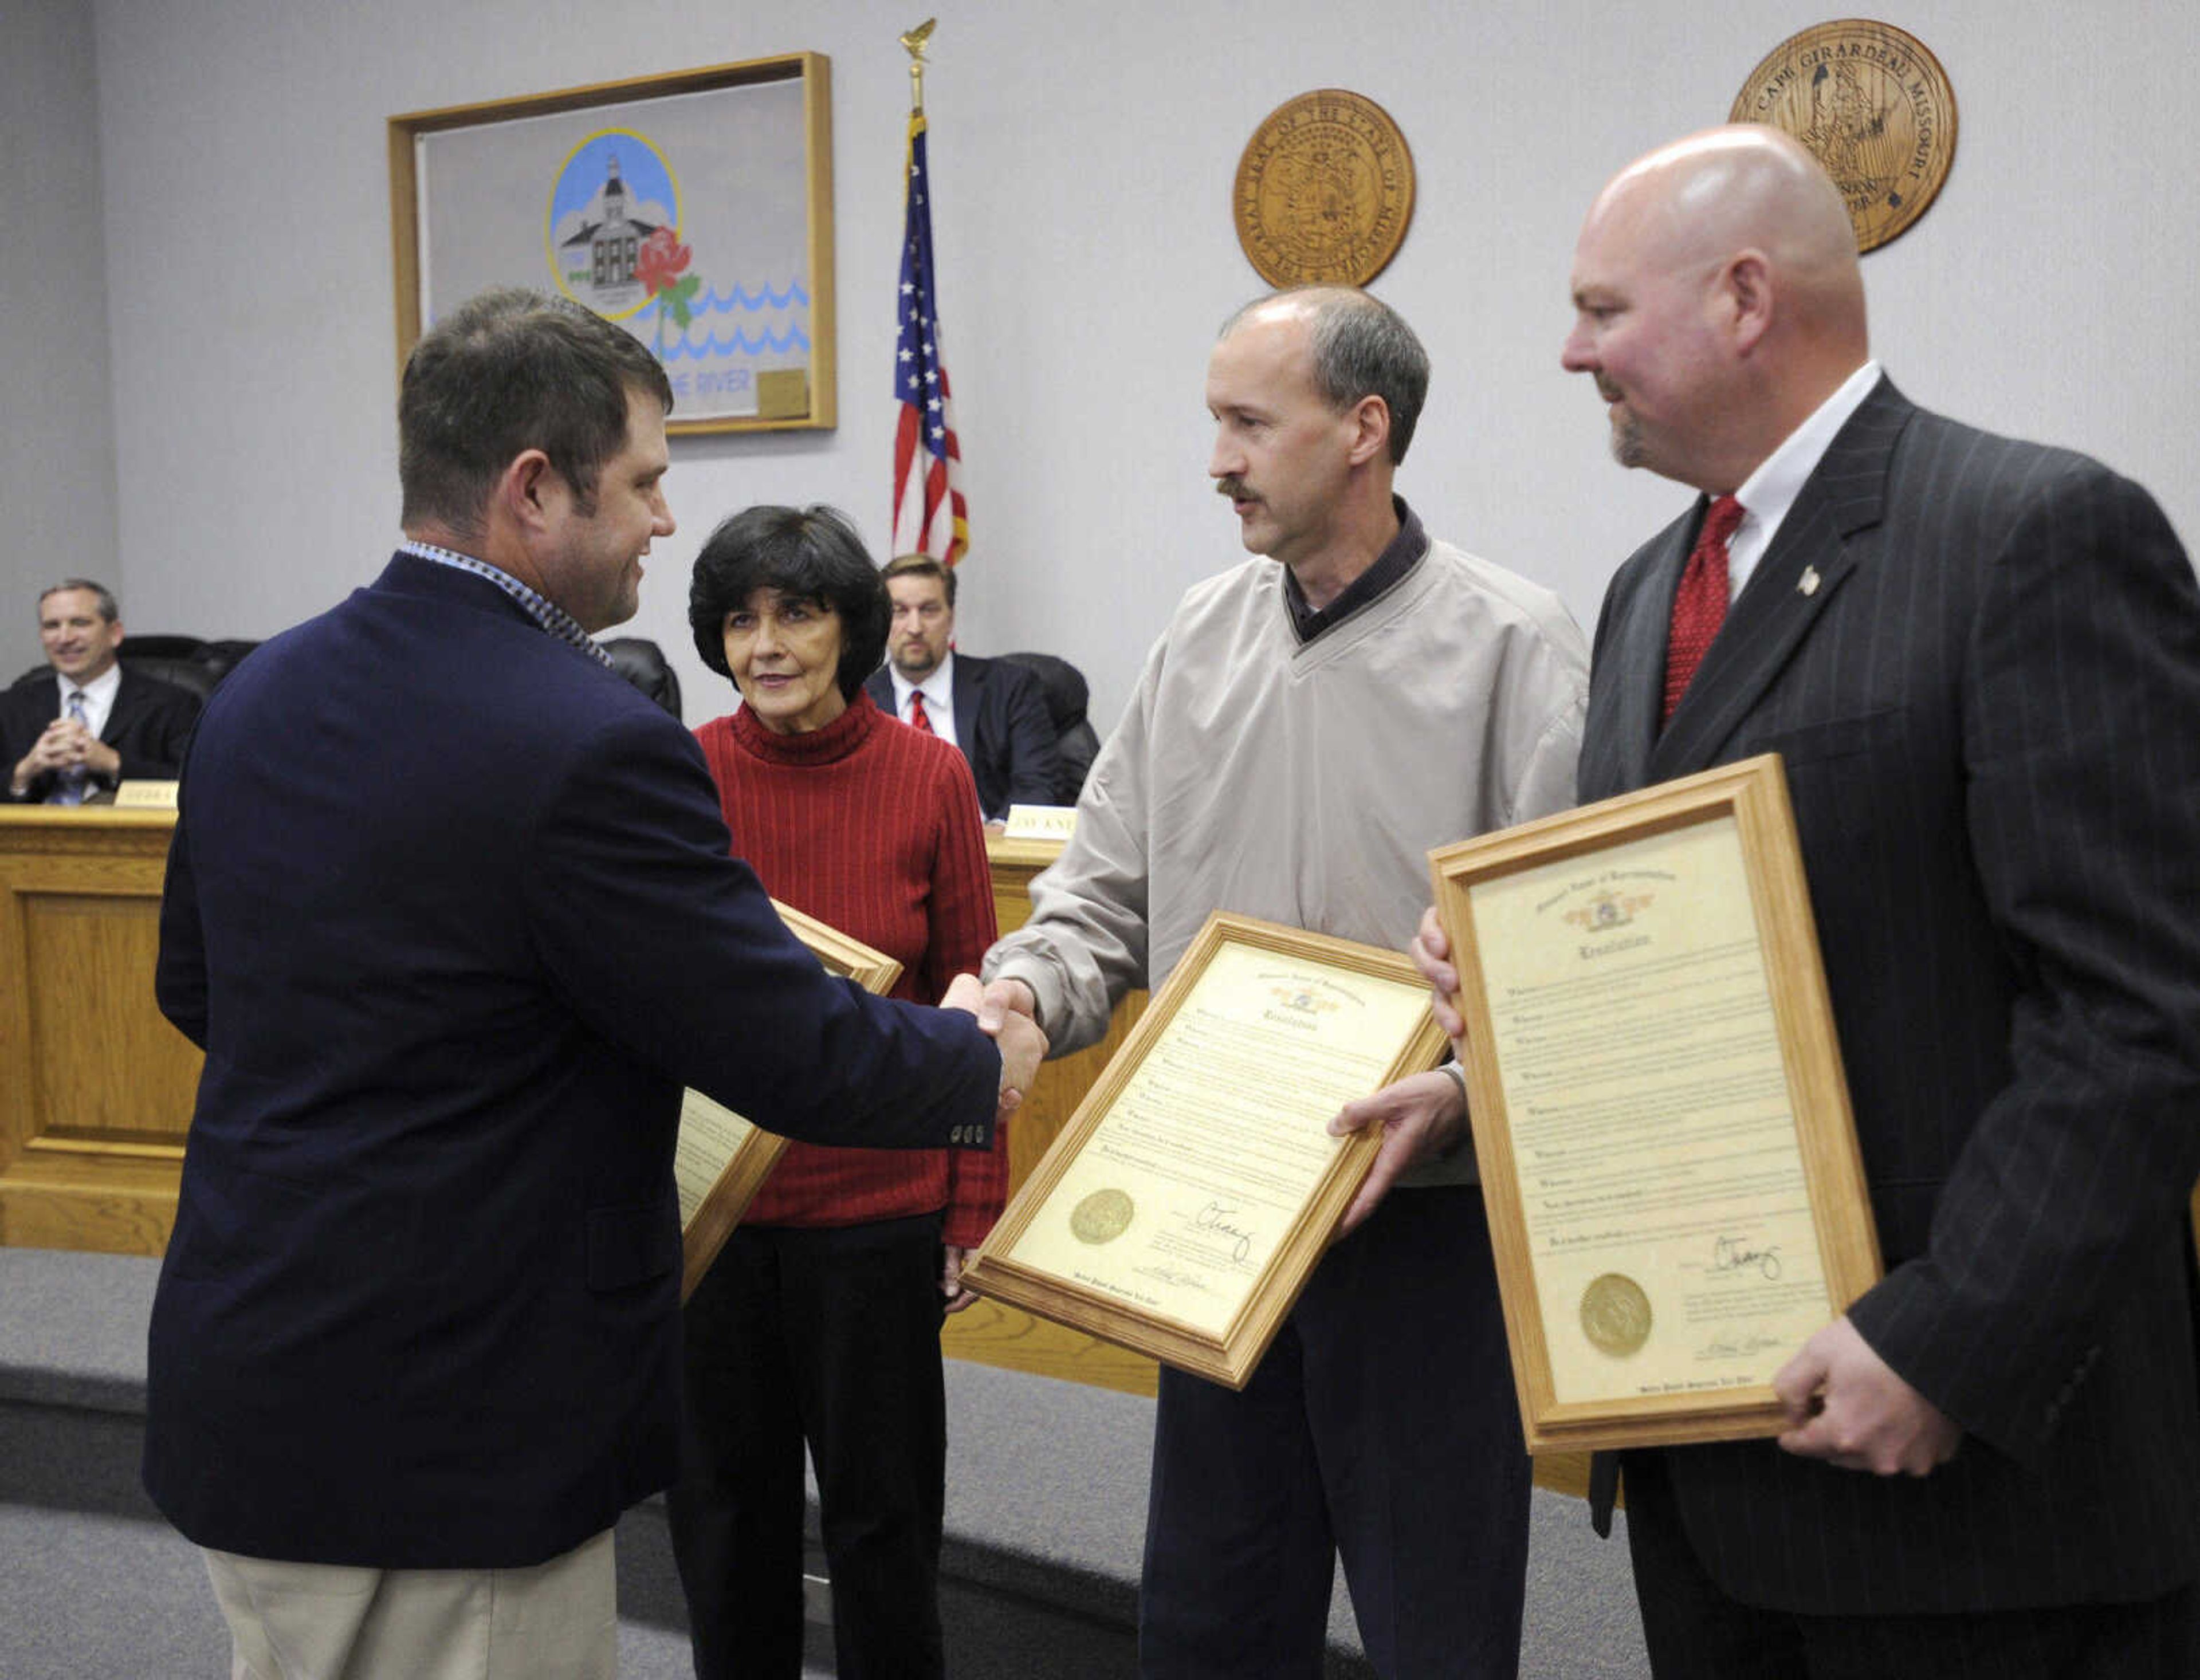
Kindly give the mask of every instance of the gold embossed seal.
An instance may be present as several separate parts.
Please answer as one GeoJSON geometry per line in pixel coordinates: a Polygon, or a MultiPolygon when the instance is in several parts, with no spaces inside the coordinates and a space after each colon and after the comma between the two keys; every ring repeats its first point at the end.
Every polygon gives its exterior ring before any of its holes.
{"type": "Polygon", "coordinates": [[[1413,206],[1414,170],[1403,135],[1382,108],[1360,94],[1328,88],[1302,95],[1278,107],[1259,125],[1241,156],[1233,191],[1233,210],[1240,243],[1252,265],[1273,286],[1314,283],[1364,285],[1388,265],[1404,238],[1413,206]]]}
{"type": "Polygon", "coordinates": [[[1136,1210],[1132,1199],[1121,1189],[1108,1188],[1091,1193],[1081,1199],[1071,1213],[1070,1224],[1073,1234],[1085,1243],[1094,1245],[1106,1244],[1120,1236],[1132,1222],[1136,1210]]]}
{"type": "Polygon", "coordinates": [[[1583,1332],[1592,1345],[1606,1354],[1620,1356],[1630,1356],[1646,1345],[1653,1320],[1649,1298],[1638,1283],[1624,1275],[1613,1273],[1599,1275],[1588,1285],[1582,1299],[1580,1313],[1583,1332]]]}
{"type": "Polygon", "coordinates": [[[1818,157],[1844,195],[1861,251],[1870,251],[1899,236],[1922,215],[1946,180],[1956,146],[1957,108],[1951,85],[1938,60],[1921,42],[1893,25],[1852,18],[1816,25],[1783,41],[1755,67],[1732,104],[1729,120],[1765,122],[1793,135],[1818,157]]]}

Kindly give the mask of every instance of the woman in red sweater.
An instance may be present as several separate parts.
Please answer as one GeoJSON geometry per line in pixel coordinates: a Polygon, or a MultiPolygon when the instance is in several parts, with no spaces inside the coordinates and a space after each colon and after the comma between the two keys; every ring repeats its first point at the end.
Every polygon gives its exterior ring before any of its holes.
{"type": "MultiPolygon", "coordinates": [[[[945,1412],[939,1334],[943,1315],[968,1304],[959,1270],[1002,1210],[1008,1181],[1004,1126],[992,1152],[895,1152],[791,1145],[687,1306],[688,1442],[670,1511],[699,1680],[736,1675],[793,1680],[802,1670],[804,1443],[815,1460],[840,1676],[937,1677],[943,1667],[936,1589],[945,1470],[945,1412]]],[[[721,523],[695,562],[689,617],[700,656],[736,683],[743,706],[698,730],[734,843],[773,895],[900,961],[893,996],[935,1003],[957,972],[974,971],[997,931],[978,803],[968,767],[956,748],[882,714],[862,688],[886,648],[891,601],[855,530],[832,509],[754,506],[721,523]]]]}

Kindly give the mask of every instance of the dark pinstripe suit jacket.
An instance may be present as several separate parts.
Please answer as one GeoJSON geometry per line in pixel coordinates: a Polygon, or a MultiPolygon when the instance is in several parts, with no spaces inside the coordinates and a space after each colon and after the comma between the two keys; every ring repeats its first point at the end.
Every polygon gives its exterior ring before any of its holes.
{"type": "Polygon", "coordinates": [[[2148,494],[2082,456],[1992,436],[1917,409],[1883,380],[1839,435],[1741,593],[1667,729],[1657,725],[1670,605],[1703,504],[1632,556],[1609,589],[1597,634],[1579,793],[1590,801],[1768,750],[1784,756],[1887,1276],[1850,1310],[1874,1349],[1967,1432],[1957,1458],[1925,1479],[1880,1479],[1787,1456],[1769,1442],[1675,1450],[1669,1460],[1690,1537],[1714,1579],[1741,1601],[1807,1613],[1945,1611],[2152,1596],[2200,1572],[2200,1438],[2186,1201],[2200,1167],[2200,592],[2177,539],[2148,494]]]}

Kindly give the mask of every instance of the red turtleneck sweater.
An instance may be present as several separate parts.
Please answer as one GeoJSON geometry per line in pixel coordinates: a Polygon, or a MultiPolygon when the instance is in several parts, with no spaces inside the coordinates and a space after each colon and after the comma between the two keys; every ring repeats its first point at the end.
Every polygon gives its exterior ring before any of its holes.
{"type": "MultiPolygon", "coordinates": [[[[695,732],[717,785],[735,855],[748,862],[772,896],[899,960],[904,971],[890,995],[933,1004],[957,972],[974,971],[998,932],[974,784],[957,749],[886,716],[861,689],[845,714],[816,732],[787,736],[768,731],[746,707],[695,732]]],[[[1006,1127],[996,1127],[993,1152],[869,1150],[792,1143],[751,1205],[744,1222],[770,1226],[842,1226],[945,1209],[944,1240],[967,1248],[980,1243],[1004,1205],[1008,1175],[1006,1127]]]]}

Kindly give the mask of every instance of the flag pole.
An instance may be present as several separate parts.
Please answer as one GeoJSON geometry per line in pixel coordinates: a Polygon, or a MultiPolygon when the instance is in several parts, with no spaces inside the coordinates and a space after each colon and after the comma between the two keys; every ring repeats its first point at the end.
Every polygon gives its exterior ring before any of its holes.
{"type": "Polygon", "coordinates": [[[912,89],[911,116],[921,116],[923,112],[923,77],[927,44],[937,21],[936,17],[927,19],[900,37],[900,43],[910,55],[910,73],[912,89]]]}
{"type": "Polygon", "coordinates": [[[933,260],[927,120],[922,102],[925,48],[937,21],[929,18],[899,38],[911,59],[912,101],[904,163],[904,225],[897,299],[898,316],[893,386],[897,405],[893,461],[892,551],[897,557],[922,552],[952,568],[967,553],[969,536],[968,504],[959,481],[961,451],[951,414],[950,383],[942,352],[933,260]]]}

